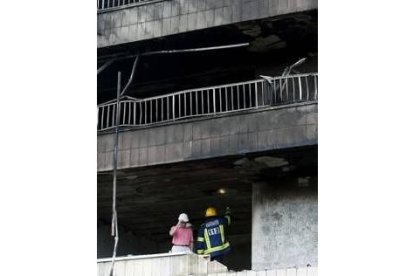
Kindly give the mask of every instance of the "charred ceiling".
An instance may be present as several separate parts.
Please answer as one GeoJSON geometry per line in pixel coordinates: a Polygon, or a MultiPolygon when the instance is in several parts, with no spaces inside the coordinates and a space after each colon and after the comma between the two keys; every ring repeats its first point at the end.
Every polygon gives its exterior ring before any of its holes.
{"type": "MultiPolygon", "coordinates": [[[[139,98],[198,87],[248,80],[256,77],[257,68],[294,62],[299,57],[317,55],[317,11],[311,11],[256,21],[252,21],[196,31],[139,42],[98,49],[98,67],[114,57],[119,57],[152,51],[174,49],[183,49],[233,44],[246,42],[250,43],[249,47],[245,47],[214,51],[192,53],[148,56],[142,56],[138,64],[136,76],[128,92],[131,96],[139,98]]],[[[132,67],[133,59],[119,59],[98,75],[98,103],[113,99],[116,95],[117,71],[121,71],[123,75],[123,83],[126,83],[132,67]]]]}

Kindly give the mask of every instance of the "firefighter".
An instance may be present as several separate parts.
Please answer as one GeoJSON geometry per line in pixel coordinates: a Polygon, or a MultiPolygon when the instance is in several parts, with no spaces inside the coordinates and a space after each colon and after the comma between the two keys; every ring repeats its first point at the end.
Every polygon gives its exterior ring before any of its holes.
{"type": "Polygon", "coordinates": [[[197,242],[196,246],[197,254],[202,255],[210,255],[211,261],[215,260],[222,263],[225,255],[229,253],[230,249],[230,244],[226,237],[227,231],[229,226],[231,222],[231,218],[230,216],[231,212],[229,207],[226,208],[225,217],[218,216],[215,208],[209,206],[205,212],[206,221],[200,227],[198,231],[197,242]]]}

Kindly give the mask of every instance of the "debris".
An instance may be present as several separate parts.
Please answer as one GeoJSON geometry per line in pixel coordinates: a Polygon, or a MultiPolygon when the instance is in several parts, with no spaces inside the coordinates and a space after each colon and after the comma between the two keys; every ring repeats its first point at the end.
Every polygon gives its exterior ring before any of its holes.
{"type": "Polygon", "coordinates": [[[258,163],[262,163],[271,168],[280,167],[284,166],[289,164],[289,162],[282,158],[273,157],[265,156],[261,156],[263,157],[258,157],[253,160],[258,163]]]}

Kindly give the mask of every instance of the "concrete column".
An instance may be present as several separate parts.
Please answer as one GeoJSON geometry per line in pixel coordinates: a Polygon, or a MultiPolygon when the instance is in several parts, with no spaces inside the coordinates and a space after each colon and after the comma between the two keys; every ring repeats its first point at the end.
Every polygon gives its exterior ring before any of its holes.
{"type": "Polygon", "coordinates": [[[271,184],[265,183],[257,183],[253,184],[252,208],[252,270],[258,270],[293,267],[295,266],[302,267],[309,265],[317,267],[317,254],[318,236],[317,227],[318,221],[317,214],[317,189],[316,185],[311,186],[309,183],[317,183],[317,178],[309,179],[300,179],[297,178],[286,181],[290,183],[275,183],[271,184]]]}

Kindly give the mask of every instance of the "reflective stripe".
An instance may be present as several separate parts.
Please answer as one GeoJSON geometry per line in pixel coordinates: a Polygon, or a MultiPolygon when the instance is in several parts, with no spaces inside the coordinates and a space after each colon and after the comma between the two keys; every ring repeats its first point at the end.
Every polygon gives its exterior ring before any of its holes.
{"type": "Polygon", "coordinates": [[[211,248],[209,248],[203,252],[205,253],[203,254],[208,254],[214,252],[220,251],[226,249],[230,246],[229,242],[226,242],[226,243],[220,246],[215,247],[211,248]]]}
{"type": "Polygon", "coordinates": [[[220,224],[219,226],[220,230],[221,238],[223,245],[225,242],[224,229],[223,225],[220,224]]]}
{"type": "Polygon", "coordinates": [[[202,249],[198,249],[197,252],[197,254],[203,254],[203,250],[202,249]]]}
{"type": "Polygon", "coordinates": [[[204,242],[204,238],[202,237],[197,237],[197,241],[202,242],[204,242]]]}
{"type": "Polygon", "coordinates": [[[226,220],[227,218],[228,224],[229,226],[231,223],[231,216],[229,215],[225,215],[226,220]]]}
{"type": "Polygon", "coordinates": [[[211,245],[209,237],[207,230],[207,228],[205,228],[204,231],[204,236],[206,244],[207,249],[211,248],[211,245]]]}

